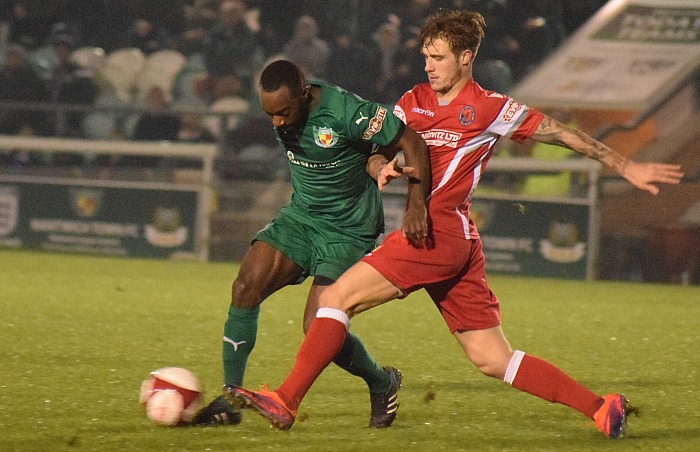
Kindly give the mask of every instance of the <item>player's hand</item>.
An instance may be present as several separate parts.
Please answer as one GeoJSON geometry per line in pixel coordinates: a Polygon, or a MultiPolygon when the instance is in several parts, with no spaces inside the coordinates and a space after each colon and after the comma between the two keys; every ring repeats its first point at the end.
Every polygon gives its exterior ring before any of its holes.
{"type": "Polygon", "coordinates": [[[420,247],[428,246],[429,230],[428,221],[427,206],[423,203],[412,203],[415,205],[409,205],[403,219],[402,230],[403,235],[413,246],[420,247]]]}
{"type": "Polygon", "coordinates": [[[636,187],[655,195],[661,190],[654,183],[679,184],[684,174],[681,170],[681,166],[676,164],[648,163],[638,163],[633,161],[629,161],[624,168],[622,172],[622,176],[636,187]]]}
{"type": "Polygon", "coordinates": [[[400,178],[404,174],[410,175],[414,171],[413,167],[402,167],[398,165],[398,155],[392,159],[392,160],[382,167],[377,177],[377,181],[379,190],[382,190],[384,186],[391,182],[393,180],[400,178]]]}

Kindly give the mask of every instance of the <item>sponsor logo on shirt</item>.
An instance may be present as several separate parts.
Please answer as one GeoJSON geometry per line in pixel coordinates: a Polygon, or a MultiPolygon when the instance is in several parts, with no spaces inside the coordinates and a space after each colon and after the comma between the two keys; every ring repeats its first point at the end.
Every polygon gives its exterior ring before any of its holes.
{"type": "Polygon", "coordinates": [[[314,127],[315,144],[320,147],[327,148],[331,147],[337,143],[338,139],[337,134],[330,128],[326,127],[322,127],[318,128],[314,127]]]}
{"type": "Polygon", "coordinates": [[[338,166],[341,161],[337,160],[329,162],[324,162],[320,163],[304,161],[299,159],[295,156],[293,152],[287,150],[287,157],[290,163],[296,165],[307,168],[315,169],[319,169],[334,168],[338,166]]]}
{"type": "Polygon", "coordinates": [[[459,121],[463,126],[467,126],[473,122],[475,117],[475,111],[473,107],[469,105],[462,107],[458,116],[459,121]]]}
{"type": "Polygon", "coordinates": [[[418,107],[414,107],[411,111],[418,114],[425,115],[429,117],[434,117],[434,112],[429,110],[420,108],[418,107]]]}
{"type": "Polygon", "coordinates": [[[379,106],[374,116],[370,121],[368,128],[364,132],[362,137],[365,141],[369,139],[381,130],[384,121],[387,113],[387,109],[383,107],[379,106]]]}
{"type": "Polygon", "coordinates": [[[522,107],[521,105],[512,99],[508,103],[506,108],[503,114],[502,119],[506,122],[512,121],[515,115],[522,107]]]}
{"type": "Polygon", "coordinates": [[[429,146],[446,146],[452,148],[456,148],[459,144],[462,134],[451,131],[438,129],[432,129],[432,130],[420,132],[420,134],[429,146]]]}
{"type": "Polygon", "coordinates": [[[393,114],[397,117],[404,123],[406,123],[406,118],[404,110],[398,105],[394,107],[393,114]]]}

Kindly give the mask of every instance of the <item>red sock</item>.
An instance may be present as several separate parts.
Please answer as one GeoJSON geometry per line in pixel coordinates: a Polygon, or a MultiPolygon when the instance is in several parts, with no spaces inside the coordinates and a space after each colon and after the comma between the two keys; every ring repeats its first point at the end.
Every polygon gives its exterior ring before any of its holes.
{"type": "Polygon", "coordinates": [[[332,361],[342,347],[347,333],[346,326],[340,321],[329,318],[315,318],[312,323],[296,356],[295,363],[287,378],[275,391],[285,403],[290,410],[296,411],[302,400],[315,380],[320,374],[332,361]]]}
{"type": "Polygon", "coordinates": [[[535,357],[524,355],[511,386],[520,390],[534,395],[550,402],[560,403],[568,406],[591,418],[599,407],[602,398],[574,380],[552,364],[535,357]]]}

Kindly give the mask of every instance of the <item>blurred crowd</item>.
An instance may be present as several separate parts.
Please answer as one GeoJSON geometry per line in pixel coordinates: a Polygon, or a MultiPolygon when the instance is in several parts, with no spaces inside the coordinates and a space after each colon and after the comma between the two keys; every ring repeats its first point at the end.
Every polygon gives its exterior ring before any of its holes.
{"type": "MultiPolygon", "coordinates": [[[[257,105],[256,74],[267,62],[279,58],[289,59],[301,66],[308,76],[324,79],[372,100],[392,104],[404,91],[425,79],[417,34],[428,15],[438,8],[466,7],[481,12],[487,21],[486,36],[475,64],[474,77],[483,87],[506,93],[604,4],[604,0],[182,0],[0,0],[0,102],[0,134],[202,142],[224,141],[230,148],[241,149],[251,145],[274,144],[271,127],[257,105]],[[48,108],[36,111],[6,106],[24,102],[96,107],[142,106],[141,112],[77,109],[62,111],[48,108]],[[211,116],[190,113],[197,108],[213,112],[232,112],[231,117],[211,116]],[[161,79],[148,74],[148,67],[160,69],[161,79]],[[191,110],[180,114],[177,107],[191,110]]],[[[33,157],[25,153],[3,154],[4,164],[28,164],[33,157]]],[[[156,160],[137,164],[159,165],[156,160]]],[[[134,164],[113,161],[109,164],[134,164]]]]}

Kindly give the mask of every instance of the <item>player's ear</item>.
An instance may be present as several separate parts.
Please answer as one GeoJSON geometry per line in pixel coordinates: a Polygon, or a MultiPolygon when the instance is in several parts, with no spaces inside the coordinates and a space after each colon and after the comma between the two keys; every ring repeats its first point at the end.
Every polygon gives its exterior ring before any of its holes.
{"type": "Polygon", "coordinates": [[[471,50],[467,49],[462,52],[461,57],[461,64],[465,66],[469,65],[472,61],[474,56],[474,54],[471,50]]]}

